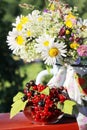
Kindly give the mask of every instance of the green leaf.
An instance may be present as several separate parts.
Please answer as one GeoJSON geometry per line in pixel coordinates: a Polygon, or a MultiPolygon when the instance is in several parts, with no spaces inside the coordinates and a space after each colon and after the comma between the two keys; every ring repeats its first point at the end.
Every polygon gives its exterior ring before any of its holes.
{"type": "Polygon", "coordinates": [[[58,101],[57,108],[61,110],[62,110],[64,105],[63,103],[59,102],[58,101]]]}
{"type": "Polygon", "coordinates": [[[33,90],[32,85],[29,89],[29,90],[33,90]]]}
{"type": "Polygon", "coordinates": [[[12,104],[12,107],[10,113],[10,118],[14,117],[14,116],[20,112],[22,109],[23,111],[28,101],[27,99],[24,103],[21,99],[17,100],[16,101],[16,102],[12,104]]]}
{"type": "Polygon", "coordinates": [[[65,100],[64,103],[63,109],[62,110],[64,113],[72,115],[73,114],[73,110],[76,105],[76,102],[75,102],[71,100],[65,100]]]}
{"type": "Polygon", "coordinates": [[[10,118],[14,117],[14,116],[20,112],[22,109],[23,111],[28,101],[27,99],[24,103],[21,99],[24,95],[24,94],[20,92],[18,93],[17,94],[13,99],[13,104],[10,106],[12,107],[10,113],[10,118]]]}
{"type": "Polygon", "coordinates": [[[70,115],[74,114],[78,112],[76,105],[76,102],[75,102],[71,100],[65,100],[63,103],[59,102],[58,101],[57,108],[59,109],[63,112],[67,114],[71,114],[70,115]]]}
{"type": "Polygon", "coordinates": [[[25,95],[21,92],[18,92],[16,96],[13,98],[13,102],[15,102],[23,97],[25,95]]]}
{"type": "Polygon", "coordinates": [[[50,91],[50,89],[51,88],[47,87],[42,91],[40,93],[42,94],[49,95],[50,91]]]}

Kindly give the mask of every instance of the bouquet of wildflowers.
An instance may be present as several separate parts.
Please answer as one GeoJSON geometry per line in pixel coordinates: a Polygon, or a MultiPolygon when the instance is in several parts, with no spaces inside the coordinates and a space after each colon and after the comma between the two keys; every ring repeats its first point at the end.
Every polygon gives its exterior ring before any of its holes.
{"type": "Polygon", "coordinates": [[[77,9],[76,7],[72,8],[70,7],[66,4],[64,4],[58,1],[51,1],[47,8],[42,11],[36,10],[33,11],[26,16],[22,15],[17,17],[16,20],[16,22],[12,24],[13,28],[12,31],[10,31],[7,37],[7,40],[9,48],[13,51],[13,54],[20,56],[20,58],[24,59],[25,61],[30,62],[34,60],[39,59],[43,60],[45,64],[49,65],[60,64],[68,63],[71,64],[83,64],[81,65],[87,64],[87,39],[86,41],[87,35],[87,19],[84,19],[84,20],[78,16],[77,9]]]}

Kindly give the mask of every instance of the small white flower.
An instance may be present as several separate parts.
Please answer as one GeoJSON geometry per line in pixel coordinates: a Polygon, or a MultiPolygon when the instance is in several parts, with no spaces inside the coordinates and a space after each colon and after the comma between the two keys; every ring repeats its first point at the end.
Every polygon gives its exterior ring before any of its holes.
{"type": "Polygon", "coordinates": [[[26,62],[30,62],[35,60],[39,58],[40,57],[36,52],[34,46],[35,43],[33,42],[26,45],[27,46],[22,46],[22,48],[17,52],[19,53],[15,53],[20,56],[20,58],[24,59],[26,62]]]}
{"type": "Polygon", "coordinates": [[[62,43],[55,43],[50,46],[48,47],[50,48],[48,48],[41,53],[42,57],[46,64],[51,65],[53,65],[57,63],[60,63],[62,59],[62,55],[64,57],[66,57],[66,52],[67,52],[65,48],[67,46],[63,45],[65,44],[61,42],[62,43]]]}
{"type": "Polygon", "coordinates": [[[30,14],[28,14],[28,16],[29,20],[36,23],[37,19],[38,19],[40,12],[39,10],[35,10],[30,14]]]}
{"type": "Polygon", "coordinates": [[[37,52],[39,52],[39,53],[43,51],[50,46],[52,46],[50,45],[54,43],[54,38],[53,38],[50,36],[46,34],[45,34],[41,36],[37,39],[36,40],[37,44],[35,46],[37,52]]]}
{"type": "Polygon", "coordinates": [[[10,31],[8,36],[7,37],[7,42],[10,50],[11,49],[13,52],[14,53],[18,52],[19,48],[20,50],[21,48],[25,43],[25,38],[23,34],[21,33],[23,32],[18,32],[17,30],[13,28],[13,31],[10,31]]]}

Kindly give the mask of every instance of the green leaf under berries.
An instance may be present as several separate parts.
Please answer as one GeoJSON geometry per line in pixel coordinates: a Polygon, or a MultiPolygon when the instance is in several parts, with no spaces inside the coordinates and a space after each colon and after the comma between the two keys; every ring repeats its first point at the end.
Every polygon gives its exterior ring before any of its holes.
{"type": "Polygon", "coordinates": [[[27,99],[24,103],[21,98],[25,95],[24,94],[20,92],[13,98],[13,102],[15,102],[10,106],[12,107],[10,113],[10,118],[14,117],[14,116],[20,112],[22,109],[23,111],[28,101],[27,99]]]}
{"type": "Polygon", "coordinates": [[[27,99],[24,103],[21,99],[20,99],[16,101],[12,106],[10,113],[10,118],[14,117],[14,116],[20,112],[22,109],[23,111],[28,101],[27,99]]]}
{"type": "Polygon", "coordinates": [[[47,95],[49,95],[50,91],[50,89],[51,88],[47,87],[39,93],[47,95]]]}
{"type": "Polygon", "coordinates": [[[16,96],[13,98],[13,102],[15,102],[23,97],[25,95],[21,92],[18,92],[16,96]]]}
{"type": "Polygon", "coordinates": [[[78,111],[76,107],[76,102],[75,102],[71,100],[65,100],[62,104],[60,101],[57,105],[57,108],[61,109],[61,111],[67,114],[73,115],[71,114],[76,113],[78,112],[78,111]]]}

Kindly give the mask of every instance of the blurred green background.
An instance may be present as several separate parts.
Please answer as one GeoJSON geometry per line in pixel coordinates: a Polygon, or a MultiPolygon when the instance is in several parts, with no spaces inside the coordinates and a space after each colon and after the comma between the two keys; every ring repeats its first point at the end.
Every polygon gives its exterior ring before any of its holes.
{"type": "MultiPolygon", "coordinates": [[[[25,87],[26,82],[30,81],[31,79],[35,79],[38,73],[45,68],[45,67],[42,62],[40,62],[24,63],[23,61],[12,55],[12,52],[8,49],[6,41],[6,36],[7,38],[8,33],[12,28],[12,22],[16,21],[15,20],[15,17],[21,14],[27,15],[27,14],[31,11],[20,7],[19,8],[19,4],[24,3],[31,4],[35,6],[35,9],[39,9],[40,10],[44,8],[47,1],[48,0],[0,0],[0,112],[9,112],[11,107],[12,101],[13,96],[19,91],[23,91],[24,85],[25,87]]],[[[87,0],[62,0],[62,1],[69,3],[70,6],[77,6],[78,8],[79,13],[81,17],[86,18],[87,18],[87,0]]]]}

